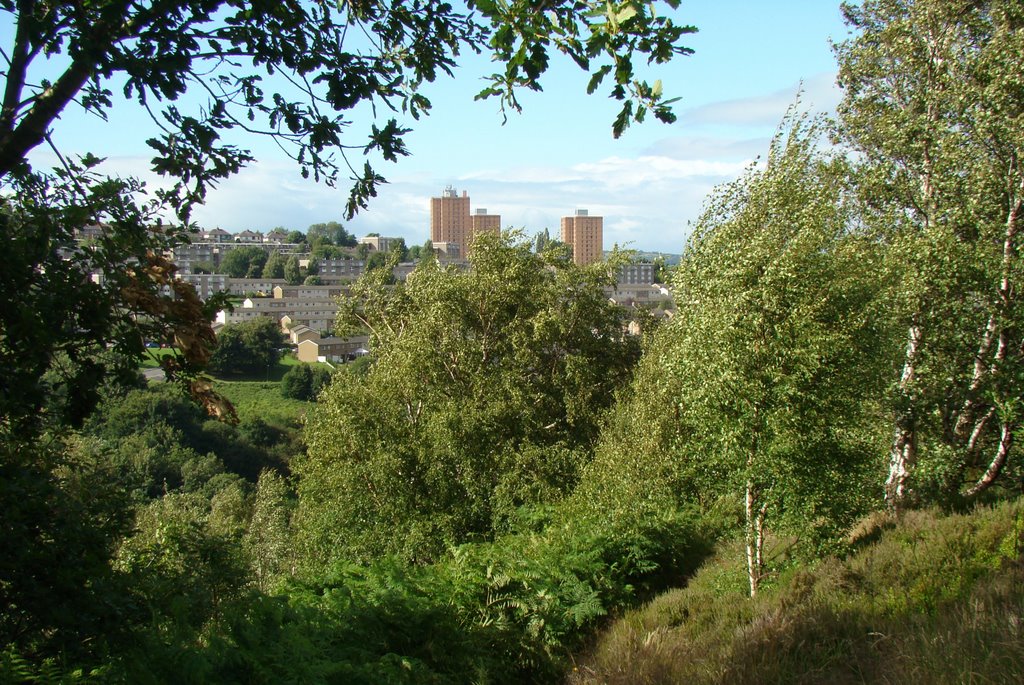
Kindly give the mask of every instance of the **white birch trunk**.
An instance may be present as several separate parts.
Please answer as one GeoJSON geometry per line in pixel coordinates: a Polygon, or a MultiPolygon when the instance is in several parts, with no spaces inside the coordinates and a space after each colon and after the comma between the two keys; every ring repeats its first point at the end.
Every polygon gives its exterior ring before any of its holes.
{"type": "Polygon", "coordinates": [[[1013,428],[1008,422],[1001,422],[1001,436],[998,448],[986,471],[982,476],[964,495],[968,498],[975,497],[989,487],[995,482],[1007,460],[1013,441],[1013,428]]]}
{"type": "Polygon", "coordinates": [[[754,485],[748,480],[745,490],[745,537],[750,598],[756,597],[760,578],[759,569],[757,565],[756,544],[753,527],[755,495],[753,491],[754,485]]]}
{"type": "MultiPolygon", "coordinates": [[[[896,425],[890,453],[888,476],[885,485],[885,502],[892,511],[899,511],[903,504],[907,495],[907,482],[910,472],[916,461],[916,450],[912,408],[908,406],[901,409],[901,414],[896,417],[896,425]]],[[[909,327],[904,366],[898,386],[901,394],[906,395],[915,376],[918,353],[921,341],[921,331],[919,326],[915,324],[909,327]]]]}
{"type": "Polygon", "coordinates": [[[761,580],[764,574],[764,527],[768,505],[759,502],[760,496],[759,488],[749,479],[745,489],[745,538],[750,598],[756,597],[761,580]]]}
{"type": "MultiPolygon", "coordinates": [[[[989,377],[996,366],[1006,357],[1008,345],[1006,330],[999,330],[997,311],[992,311],[981,339],[974,361],[974,366],[967,397],[958,417],[953,434],[962,441],[973,431],[977,431],[976,414],[980,403],[978,393],[985,379],[989,377]],[[992,345],[997,339],[998,343],[994,359],[990,363],[988,359],[992,345]]],[[[1013,298],[1011,276],[1013,265],[1017,255],[1017,238],[1019,227],[1019,217],[1022,210],[1022,200],[1018,199],[1007,215],[1006,228],[1002,253],[998,311],[1007,311],[1013,298]]],[[[1019,194],[1024,196],[1024,179],[1018,189],[1019,194]]]]}

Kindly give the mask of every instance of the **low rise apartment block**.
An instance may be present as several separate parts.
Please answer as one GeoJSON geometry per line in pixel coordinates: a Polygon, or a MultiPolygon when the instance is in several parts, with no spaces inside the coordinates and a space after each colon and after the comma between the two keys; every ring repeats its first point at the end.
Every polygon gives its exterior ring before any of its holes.
{"type": "Polygon", "coordinates": [[[308,339],[300,341],[297,346],[297,356],[300,361],[308,363],[321,362],[344,362],[352,360],[359,356],[367,354],[368,336],[354,336],[349,338],[330,337],[318,339],[308,339]]]}
{"type": "Polygon", "coordinates": [[[319,333],[332,329],[338,308],[336,300],[311,300],[296,298],[264,298],[246,298],[240,307],[235,307],[234,312],[223,311],[218,314],[217,320],[226,325],[244,322],[260,317],[271,318],[280,325],[284,332],[300,324],[319,333]]]}

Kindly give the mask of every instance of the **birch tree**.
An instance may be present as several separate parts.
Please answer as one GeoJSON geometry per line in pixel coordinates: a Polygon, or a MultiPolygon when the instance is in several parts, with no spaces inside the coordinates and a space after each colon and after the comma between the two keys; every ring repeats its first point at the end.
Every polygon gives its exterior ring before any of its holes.
{"type": "Polygon", "coordinates": [[[888,305],[893,324],[904,331],[904,345],[894,365],[890,395],[892,431],[884,496],[889,507],[898,511],[919,496],[974,497],[995,483],[1014,453],[1014,435],[1020,429],[1021,353],[1017,283],[1020,279],[1019,228],[1024,197],[1024,94],[1019,83],[1024,67],[1024,10],[1018,2],[950,0],[873,0],[843,9],[857,35],[836,48],[845,98],[840,108],[843,140],[861,156],[860,186],[867,221],[887,250],[886,271],[893,276],[888,305]]]}
{"type": "Polygon", "coordinates": [[[857,508],[856,494],[871,453],[864,428],[871,387],[870,358],[877,340],[868,311],[873,296],[872,247],[851,232],[853,214],[845,199],[844,162],[816,153],[820,123],[791,117],[774,141],[763,169],[753,167],[743,178],[716,191],[708,202],[672,282],[679,312],[665,332],[671,342],[660,363],[676,381],[680,456],[698,490],[734,500],[741,505],[750,595],[755,596],[767,569],[765,536],[769,530],[806,532],[821,525],[841,526],[857,508]]]}

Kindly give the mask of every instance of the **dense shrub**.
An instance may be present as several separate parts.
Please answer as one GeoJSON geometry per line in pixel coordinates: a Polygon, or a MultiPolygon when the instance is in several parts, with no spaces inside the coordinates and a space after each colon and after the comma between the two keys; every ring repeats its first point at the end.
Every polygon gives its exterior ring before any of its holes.
{"type": "MultiPolygon", "coordinates": [[[[556,682],[568,667],[570,654],[607,615],[631,604],[648,589],[688,573],[700,563],[708,548],[702,528],[686,515],[674,514],[642,524],[611,528],[587,520],[572,522],[546,511],[524,512],[521,531],[490,543],[471,543],[453,549],[443,560],[428,566],[411,566],[384,557],[364,567],[340,562],[322,577],[283,585],[281,596],[254,595],[230,597],[234,586],[225,586],[228,597],[216,603],[214,596],[189,583],[184,586],[201,595],[199,606],[218,613],[197,638],[168,633],[143,635],[139,659],[128,654],[116,666],[129,681],[223,682],[468,683],[556,682]]],[[[174,547],[161,552],[160,562],[179,574],[183,540],[194,539],[200,550],[209,538],[181,526],[204,516],[192,510],[188,516],[176,515],[174,547]]],[[[223,583],[230,570],[227,560],[215,554],[197,567],[213,581],[223,583]]],[[[142,549],[152,555],[158,551],[147,545],[142,549]]]]}
{"type": "Polygon", "coordinates": [[[331,377],[331,372],[322,366],[302,363],[290,368],[283,376],[281,382],[281,395],[286,398],[307,401],[315,401],[322,389],[329,384],[331,377]]]}

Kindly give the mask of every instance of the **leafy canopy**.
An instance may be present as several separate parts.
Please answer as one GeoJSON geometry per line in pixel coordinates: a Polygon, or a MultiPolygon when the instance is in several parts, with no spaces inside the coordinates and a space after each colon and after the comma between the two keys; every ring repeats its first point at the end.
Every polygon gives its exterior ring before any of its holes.
{"type": "Polygon", "coordinates": [[[1024,350],[1020,343],[1021,223],[1024,217],[1024,95],[1019,82],[1024,65],[1024,8],[1015,1],[875,0],[843,7],[854,36],[836,47],[840,80],[846,94],[839,108],[841,138],[859,156],[858,191],[863,198],[864,222],[887,248],[883,273],[890,284],[885,311],[904,338],[888,396],[896,435],[891,448],[887,500],[896,509],[919,497],[949,500],[974,497],[993,484],[1018,455],[1013,436],[1020,430],[1024,350]]]}
{"type": "Polygon", "coordinates": [[[479,97],[498,97],[503,108],[520,109],[515,93],[522,88],[538,90],[552,51],[564,53],[593,76],[590,93],[610,74],[611,96],[625,103],[612,128],[617,135],[650,112],[665,122],[673,119],[659,82],[651,85],[634,76],[635,58],[660,63],[691,51],[678,42],[694,28],[673,23],[645,2],[554,2],[539,11],[533,2],[468,1],[464,8],[426,0],[402,1],[281,3],[270,0],[176,0],[156,2],[97,0],[76,4],[5,0],[0,5],[16,29],[5,52],[8,61],[0,125],[0,177],[20,165],[31,150],[46,140],[50,129],[65,108],[73,104],[103,118],[115,103],[114,89],[148,111],[162,130],[147,142],[154,152],[153,168],[176,183],[163,197],[184,215],[204,197],[211,184],[234,173],[253,157],[229,141],[233,132],[270,136],[297,162],[303,175],[334,184],[344,169],[353,184],[345,212],[350,217],[372,197],[383,180],[366,161],[361,166],[348,156],[374,152],[390,162],[408,153],[403,136],[409,131],[394,117],[378,125],[377,113],[388,111],[415,119],[429,111],[432,103],[419,91],[423,84],[452,73],[463,50],[488,51],[505,69],[492,75],[479,97]],[[352,131],[360,104],[372,108],[374,121],[366,132],[352,131]],[[53,62],[59,65],[57,78],[45,77],[53,62]]]}
{"type": "Polygon", "coordinates": [[[210,361],[210,369],[223,374],[255,374],[264,372],[278,362],[279,350],[284,345],[284,336],[279,326],[273,319],[260,316],[248,321],[225,326],[218,335],[217,346],[210,361]]]}
{"type": "Polygon", "coordinates": [[[627,381],[639,353],[637,340],[624,335],[624,310],[610,302],[603,288],[612,284],[612,266],[601,264],[585,269],[535,253],[519,237],[478,237],[468,271],[442,266],[433,260],[421,263],[404,284],[388,285],[390,268],[369,271],[353,288],[351,297],[343,301],[336,331],[366,330],[370,333],[374,360],[366,375],[336,379],[322,394],[307,423],[308,455],[298,465],[302,535],[312,558],[326,562],[346,553],[360,559],[392,551],[416,560],[434,559],[444,546],[509,528],[519,507],[557,500],[573,486],[580,466],[597,437],[603,412],[611,404],[615,390],[627,381]]]}

